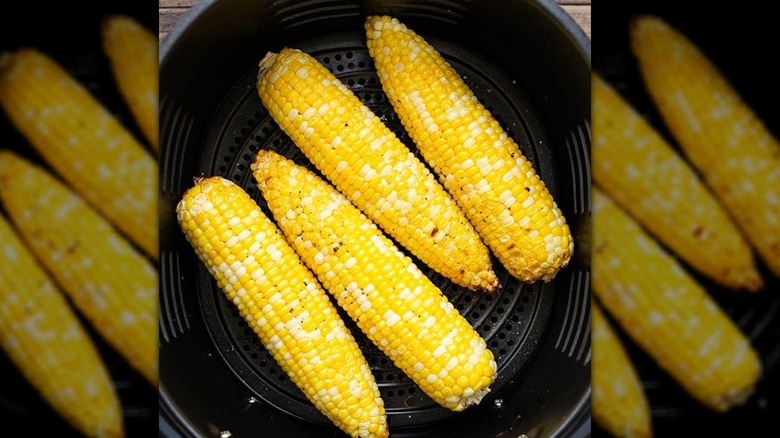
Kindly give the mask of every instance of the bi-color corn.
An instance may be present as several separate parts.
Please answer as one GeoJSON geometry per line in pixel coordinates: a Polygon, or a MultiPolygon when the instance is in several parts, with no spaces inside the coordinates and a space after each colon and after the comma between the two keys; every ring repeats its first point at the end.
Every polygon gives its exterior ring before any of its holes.
{"type": "Polygon", "coordinates": [[[0,106],[11,121],[45,162],[83,198],[125,234],[151,258],[157,260],[158,178],[157,162],[148,151],[90,92],[51,57],[37,49],[22,48],[0,55],[0,106]]]}
{"type": "Polygon", "coordinates": [[[592,358],[592,413],[594,421],[616,438],[648,438],[652,436],[652,424],[647,398],[633,363],[627,353],[621,340],[602,311],[599,304],[594,300],[591,306],[592,358]]]}
{"type": "Polygon", "coordinates": [[[385,412],[376,382],[360,349],[326,293],[271,221],[241,187],[226,179],[216,176],[196,179],[195,185],[186,191],[177,207],[178,222],[186,237],[225,295],[236,307],[271,355],[311,402],[338,427],[350,436],[363,438],[388,436],[385,412]]]}
{"type": "Polygon", "coordinates": [[[765,263],[775,275],[780,275],[780,143],[702,50],[692,41],[658,16],[642,15],[632,20],[630,27],[630,41],[645,85],[665,123],[686,155],[727,210],[765,263]]]}
{"type": "Polygon", "coordinates": [[[153,264],[109,224],[106,220],[46,169],[9,150],[0,150],[0,202],[25,242],[58,285],[97,331],[153,386],[157,387],[158,327],[158,274],[153,264]]]}
{"type": "Polygon", "coordinates": [[[628,335],[640,346],[694,398],[709,408],[722,413],[742,403],[749,397],[762,373],[762,365],[759,357],[748,339],[739,328],[685,269],[634,221],[599,189],[595,186],[592,191],[593,199],[593,221],[592,290],[607,312],[612,315],[628,335]]]}
{"type": "Polygon", "coordinates": [[[445,296],[382,231],[331,185],[304,167],[272,151],[260,150],[252,165],[253,175],[278,225],[291,245],[362,331],[376,345],[433,400],[450,410],[459,411],[478,403],[488,393],[496,375],[497,368],[493,355],[481,337],[445,296]]]}
{"type": "Polygon", "coordinates": [[[158,55],[159,44],[157,36],[135,19],[126,15],[119,14],[106,16],[101,22],[101,30],[102,44],[118,88],[137,124],[154,151],[158,151],[159,147],[158,136],[158,125],[159,99],[158,84],[159,80],[158,55]]]}
{"type": "Polygon", "coordinates": [[[31,385],[49,405],[75,429],[90,438],[120,438],[125,435],[120,403],[107,369],[92,340],[67,301],[4,217],[0,216],[0,346],[31,385]]]}
{"type": "Polygon", "coordinates": [[[524,282],[549,281],[569,262],[573,251],[573,240],[564,217],[545,184],[512,138],[508,136],[499,123],[479,101],[458,74],[430,44],[395,18],[384,16],[371,16],[365,21],[368,49],[373,59],[383,88],[401,121],[427,162],[437,174],[441,182],[459,204],[486,244],[512,275],[524,282]]]}
{"type": "Polygon", "coordinates": [[[460,208],[427,168],[359,98],[316,59],[300,50],[286,48],[277,53],[268,53],[260,63],[257,86],[259,96],[273,118],[324,176],[383,230],[432,269],[458,284],[472,289],[495,290],[499,282],[492,268],[488,249],[460,208]]]}
{"type": "Polygon", "coordinates": [[[669,249],[696,270],[724,286],[734,289],[758,290],[763,283],[754,259],[752,249],[725,210],[688,163],[614,88],[595,73],[592,78],[593,123],[593,180],[607,194],[669,249]]]}

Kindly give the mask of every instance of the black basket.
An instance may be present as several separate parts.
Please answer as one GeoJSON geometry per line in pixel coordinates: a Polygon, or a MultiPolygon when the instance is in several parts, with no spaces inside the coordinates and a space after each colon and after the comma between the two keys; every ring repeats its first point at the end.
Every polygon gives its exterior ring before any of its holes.
{"type": "Polygon", "coordinates": [[[574,232],[577,252],[570,265],[548,284],[522,285],[493,260],[503,287],[494,295],[472,292],[455,285],[414,260],[486,340],[498,363],[498,378],[483,403],[456,414],[437,405],[426,396],[343,315],[363,350],[381,391],[393,436],[520,436],[587,436],[590,432],[589,256],[586,247],[590,209],[590,43],[577,24],[553,1],[450,1],[401,2],[204,0],[185,15],[161,45],[161,234],[160,415],[161,433],[167,437],[251,436],[261,431],[274,435],[303,437],[342,436],[341,432],[313,407],[283,373],[198,260],[176,224],[174,207],[195,176],[221,175],[239,184],[265,209],[248,167],[260,148],[273,149],[314,170],[308,161],[269,117],[254,89],[258,62],[267,51],[289,46],[302,49],[322,62],[366,103],[413,151],[417,151],[383,93],[365,44],[363,21],[369,13],[386,13],[399,18],[438,48],[522,148],[552,192],[574,232]]]}
{"type": "MultiPolygon", "coordinates": [[[[152,31],[157,28],[157,12],[146,2],[123,1],[106,3],[43,1],[14,3],[13,8],[6,6],[0,14],[0,51],[11,50],[21,47],[34,47],[50,55],[82,84],[140,140],[144,139],[120,94],[101,46],[99,22],[108,13],[124,13],[133,17],[152,31]]],[[[82,437],[43,400],[6,355],[0,351],[0,419],[9,430],[22,430],[29,436],[45,435],[54,430],[58,437],[82,437]]],[[[100,336],[77,311],[83,324],[98,347],[98,351],[106,363],[121,403],[125,431],[128,438],[153,436],[158,427],[157,409],[158,403],[157,391],[113,349],[100,336]]],[[[0,110],[0,147],[10,149],[46,168],[51,170],[0,110]]]]}
{"type": "MultiPolygon", "coordinates": [[[[653,13],[663,18],[686,35],[706,53],[776,136],[780,139],[780,112],[776,104],[780,91],[780,79],[767,56],[776,37],[776,25],[770,16],[752,8],[711,8],[701,17],[680,10],[679,3],[654,1],[632,2],[608,1],[600,11],[598,25],[599,42],[593,58],[593,69],[627,99],[673,147],[677,145],[652,102],[641,79],[637,63],[629,47],[628,24],[631,17],[640,13],[653,13]]],[[[650,405],[655,436],[670,436],[688,430],[695,431],[697,435],[744,436],[747,431],[752,438],[775,438],[780,436],[780,427],[777,418],[780,413],[780,297],[780,279],[772,274],[763,263],[758,263],[767,288],[758,294],[734,293],[721,287],[690,269],[685,268],[693,275],[746,334],[758,352],[764,367],[764,377],[759,383],[755,394],[743,405],[721,415],[705,408],[693,399],[612,321],[636,366],[650,405]]],[[[609,437],[604,430],[594,426],[594,437],[609,437]]]]}

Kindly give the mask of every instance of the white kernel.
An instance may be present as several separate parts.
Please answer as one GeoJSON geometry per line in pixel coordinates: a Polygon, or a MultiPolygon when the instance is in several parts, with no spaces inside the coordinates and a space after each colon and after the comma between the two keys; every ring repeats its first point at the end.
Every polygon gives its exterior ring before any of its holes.
{"type": "Polygon", "coordinates": [[[426,380],[429,384],[433,384],[437,379],[438,381],[438,376],[434,374],[429,374],[426,380]]]}
{"type": "Polygon", "coordinates": [[[316,109],[312,107],[311,107],[304,111],[303,115],[304,119],[308,119],[312,116],[313,116],[316,111],[316,109]]]}
{"type": "Polygon", "coordinates": [[[314,257],[314,259],[315,263],[320,264],[324,261],[324,257],[323,254],[318,252],[314,257]]]}
{"type": "Polygon", "coordinates": [[[529,196],[523,201],[522,205],[524,208],[528,208],[532,206],[534,204],[534,200],[533,197],[529,196]]]}
{"type": "Polygon", "coordinates": [[[344,266],[348,269],[353,267],[356,265],[357,261],[354,257],[351,257],[345,262],[344,266]]]}
{"type": "Polygon", "coordinates": [[[372,305],[370,301],[366,300],[360,306],[361,311],[365,312],[371,309],[372,305]]]}
{"type": "Polygon", "coordinates": [[[336,170],[337,172],[341,172],[345,170],[348,166],[348,164],[346,161],[342,161],[337,165],[336,170]]]}
{"type": "Polygon", "coordinates": [[[417,373],[421,372],[424,368],[424,366],[421,362],[417,362],[413,367],[413,371],[416,373],[417,373]]]}
{"type": "Polygon", "coordinates": [[[443,346],[439,346],[432,353],[434,358],[437,358],[442,356],[446,351],[446,350],[443,346]]]}
{"type": "Polygon", "coordinates": [[[424,323],[423,322],[424,327],[429,328],[433,326],[436,322],[436,320],[435,316],[431,315],[426,319],[424,323]]]}
{"type": "MultiPolygon", "coordinates": [[[[233,227],[239,224],[240,222],[240,218],[236,216],[234,216],[228,221],[228,225],[232,227],[233,227]]],[[[198,196],[202,195],[203,194],[199,194],[198,196]]]]}
{"type": "Polygon", "coordinates": [[[288,113],[287,118],[292,121],[293,120],[300,114],[297,109],[292,108],[288,113]]]}
{"type": "Polygon", "coordinates": [[[401,320],[400,316],[391,309],[386,312],[385,311],[384,318],[387,326],[390,327],[394,325],[401,320]]]}
{"type": "Polygon", "coordinates": [[[466,159],[461,165],[461,168],[464,169],[470,168],[470,167],[474,165],[474,164],[473,160],[469,158],[470,159],[466,159]]]}
{"type": "Polygon", "coordinates": [[[299,76],[301,78],[306,78],[308,75],[308,71],[306,68],[302,67],[297,72],[297,76],[299,76]]]}
{"type": "Polygon", "coordinates": [[[450,404],[455,404],[460,402],[460,398],[457,396],[450,396],[445,399],[446,402],[450,404]]]}
{"type": "Polygon", "coordinates": [[[238,237],[234,235],[227,240],[226,245],[227,247],[231,247],[235,246],[238,242],[239,241],[238,237]]]}
{"type": "Polygon", "coordinates": [[[446,365],[445,364],[445,369],[447,370],[451,370],[455,368],[458,364],[459,362],[457,356],[453,356],[453,358],[452,356],[446,365]]]}

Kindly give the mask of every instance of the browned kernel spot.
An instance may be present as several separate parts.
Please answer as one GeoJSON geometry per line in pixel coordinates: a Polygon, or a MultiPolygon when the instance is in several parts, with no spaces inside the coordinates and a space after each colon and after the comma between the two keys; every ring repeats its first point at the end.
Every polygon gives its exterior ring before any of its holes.
{"type": "Polygon", "coordinates": [[[507,249],[512,249],[516,246],[514,245],[516,244],[512,243],[508,245],[507,249]]]}
{"type": "Polygon", "coordinates": [[[438,233],[439,229],[436,227],[434,227],[431,232],[431,237],[433,237],[438,233]]]}
{"type": "Polygon", "coordinates": [[[696,237],[700,237],[703,232],[704,231],[702,226],[698,226],[694,229],[693,234],[696,237]]]}

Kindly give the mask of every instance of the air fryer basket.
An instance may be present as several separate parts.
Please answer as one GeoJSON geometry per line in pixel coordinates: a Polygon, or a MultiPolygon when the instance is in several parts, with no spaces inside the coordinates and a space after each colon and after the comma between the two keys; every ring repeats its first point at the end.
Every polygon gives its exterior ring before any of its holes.
{"type": "Polygon", "coordinates": [[[341,432],[310,404],[276,364],[203,267],[178,228],[173,208],[196,176],[220,174],[238,183],[265,209],[249,169],[255,151],[270,148],[314,169],[265,111],[254,88],[258,62],[267,51],[291,45],[314,55],[351,88],[412,150],[416,150],[383,93],[365,45],[362,21],[370,13],[386,13],[398,17],[431,41],[453,65],[531,159],[557,200],[575,235],[576,257],[551,283],[523,285],[509,276],[497,260],[493,260],[503,288],[493,296],[457,287],[417,262],[485,339],[497,358],[498,376],[490,394],[479,405],[457,414],[440,407],[426,396],[343,315],[362,348],[379,385],[393,436],[531,436],[587,436],[590,432],[589,256],[587,248],[589,189],[590,48],[586,36],[553,1],[427,1],[423,2],[277,1],[220,0],[200,3],[169,35],[161,47],[161,205],[160,426],[163,436],[253,436],[263,431],[282,436],[342,436],[341,432]]]}
{"type": "MultiPolygon", "coordinates": [[[[708,12],[707,19],[703,20],[680,10],[678,2],[651,0],[630,3],[606,0],[599,22],[599,44],[593,58],[593,69],[615,86],[640,113],[675,147],[675,143],[647,93],[629,46],[627,25],[632,15],[642,13],[655,13],[685,33],[708,54],[776,136],[780,136],[780,111],[777,106],[777,97],[780,93],[780,80],[765,53],[776,36],[776,24],[773,17],[748,8],[714,9],[708,12]],[[727,33],[721,31],[727,27],[732,30],[727,33]]],[[[695,431],[696,436],[749,436],[759,438],[780,437],[780,424],[777,420],[780,409],[780,284],[780,278],[773,276],[763,263],[758,263],[766,286],[759,294],[733,293],[689,270],[749,338],[758,352],[764,367],[764,378],[760,381],[755,393],[744,405],[733,409],[727,414],[715,413],[698,404],[623,332],[619,332],[637,369],[650,404],[655,436],[668,436],[685,431],[695,431]]],[[[607,433],[599,427],[593,427],[593,437],[609,437],[607,433]]]]}

